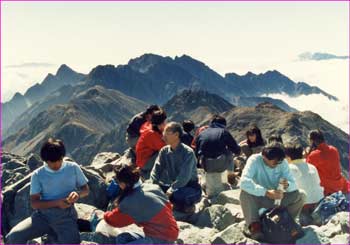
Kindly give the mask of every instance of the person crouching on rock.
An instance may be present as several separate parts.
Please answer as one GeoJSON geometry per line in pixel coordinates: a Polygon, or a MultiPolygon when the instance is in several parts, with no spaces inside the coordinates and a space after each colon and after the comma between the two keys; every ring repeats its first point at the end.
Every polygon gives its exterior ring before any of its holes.
{"type": "Polygon", "coordinates": [[[188,146],[181,142],[181,137],[183,132],[180,124],[175,122],[171,122],[167,124],[163,133],[163,138],[168,145],[162,148],[159,153],[152,171],[151,174],[151,182],[159,185],[168,196],[170,200],[174,205],[174,210],[187,213],[193,213],[195,210],[195,203],[199,202],[201,198],[201,187],[198,180],[197,171],[197,161],[193,150],[188,146]]]}
{"type": "Polygon", "coordinates": [[[64,161],[65,149],[63,142],[60,140],[49,138],[43,145],[40,152],[41,157],[45,164],[33,172],[30,185],[30,195],[31,205],[34,210],[32,215],[15,226],[6,237],[6,242],[12,244],[26,244],[27,241],[47,234],[52,238],[53,237],[54,243],[63,244],[80,244],[80,236],[77,223],[77,213],[74,207],[74,203],[78,201],[79,198],[87,196],[89,193],[88,180],[77,163],[68,161],[64,161]]]}
{"type": "Polygon", "coordinates": [[[240,196],[240,201],[246,224],[248,227],[247,235],[256,240],[260,240],[264,237],[261,231],[261,225],[259,221],[259,209],[264,208],[273,208],[275,200],[281,200],[281,206],[286,207],[291,216],[296,219],[302,209],[306,199],[306,196],[304,191],[298,189],[287,162],[285,159],[285,154],[283,146],[281,143],[275,141],[264,147],[262,153],[258,154],[254,154],[248,159],[245,167],[242,173],[240,184],[241,191],[240,196]],[[283,186],[284,190],[278,190],[278,188],[280,181],[283,186]]]}
{"type": "Polygon", "coordinates": [[[123,227],[134,223],[139,226],[143,227],[144,235],[133,232],[125,232],[118,235],[116,239],[116,244],[126,244],[130,243],[147,244],[167,244],[174,243],[178,237],[179,231],[176,221],[172,213],[171,203],[158,185],[147,183],[142,183],[140,180],[140,173],[139,169],[128,165],[120,165],[115,170],[116,175],[115,179],[122,191],[116,202],[117,207],[111,211],[106,212],[103,217],[106,223],[114,227],[123,227]]]}

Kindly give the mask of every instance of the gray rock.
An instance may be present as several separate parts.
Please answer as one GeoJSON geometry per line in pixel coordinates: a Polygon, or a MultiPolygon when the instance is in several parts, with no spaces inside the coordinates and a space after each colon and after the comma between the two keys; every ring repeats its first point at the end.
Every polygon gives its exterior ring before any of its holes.
{"type": "Polygon", "coordinates": [[[342,235],[337,235],[333,238],[330,240],[331,244],[350,244],[350,235],[348,234],[340,234],[342,235]]]}
{"type": "Polygon", "coordinates": [[[244,222],[243,222],[231,225],[224,230],[219,233],[218,233],[209,240],[213,244],[260,244],[260,243],[244,236],[243,231],[244,226],[244,222]]]}
{"type": "Polygon", "coordinates": [[[108,207],[108,202],[106,190],[107,185],[105,183],[103,178],[95,171],[82,167],[82,170],[85,175],[88,179],[88,183],[90,190],[90,192],[88,196],[81,199],[77,202],[88,204],[100,209],[104,210],[108,207]]]}
{"type": "Polygon", "coordinates": [[[182,222],[177,222],[180,230],[179,236],[176,242],[176,243],[181,244],[209,244],[210,242],[210,238],[215,235],[218,231],[218,230],[205,227],[201,229],[188,223],[182,222]]]}
{"type": "Polygon", "coordinates": [[[322,233],[318,232],[318,228],[320,227],[314,226],[309,226],[305,228],[303,228],[305,234],[304,235],[304,236],[296,241],[296,244],[330,244],[330,239],[325,236],[322,233]]]}
{"type": "Polygon", "coordinates": [[[43,162],[38,155],[32,153],[32,154],[29,155],[27,162],[27,166],[29,167],[30,171],[33,171],[38,168],[44,164],[43,162]]]}
{"type": "Polygon", "coordinates": [[[223,206],[221,205],[214,205],[204,209],[198,216],[197,222],[195,224],[196,226],[203,227],[207,227],[214,228],[220,231],[224,230],[227,227],[236,222],[236,220],[229,210],[223,206]]]}
{"type": "Polygon", "coordinates": [[[224,191],[219,194],[215,200],[213,200],[213,203],[216,204],[224,205],[228,203],[235,204],[240,204],[239,197],[240,193],[240,189],[233,189],[235,190],[230,190],[224,191]]]}
{"type": "Polygon", "coordinates": [[[120,158],[121,157],[118,153],[108,152],[102,152],[98,154],[97,154],[93,160],[91,164],[91,166],[97,166],[105,164],[110,163],[120,158]]]}
{"type": "Polygon", "coordinates": [[[20,167],[24,167],[25,165],[24,163],[16,159],[13,159],[7,162],[4,162],[2,166],[3,170],[14,170],[20,167]]]}
{"type": "Polygon", "coordinates": [[[243,212],[240,205],[237,205],[229,203],[227,204],[225,204],[224,207],[228,209],[235,218],[236,222],[239,222],[244,220],[244,217],[243,212]]]}

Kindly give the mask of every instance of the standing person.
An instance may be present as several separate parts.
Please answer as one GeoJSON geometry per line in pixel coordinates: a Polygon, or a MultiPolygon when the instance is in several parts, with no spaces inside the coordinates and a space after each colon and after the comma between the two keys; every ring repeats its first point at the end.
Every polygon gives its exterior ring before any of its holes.
{"type": "Polygon", "coordinates": [[[234,173],[233,153],[237,155],[240,154],[240,148],[230,133],[226,129],[226,119],[219,115],[214,115],[212,119],[209,127],[199,134],[196,140],[196,152],[200,162],[205,171],[205,189],[208,197],[213,197],[229,187],[228,182],[229,180],[232,184],[234,182],[231,180],[235,178],[234,173]]]}
{"type": "Polygon", "coordinates": [[[109,211],[104,214],[104,220],[110,225],[116,227],[124,227],[134,223],[139,226],[143,227],[144,235],[133,232],[125,232],[118,235],[116,239],[116,244],[167,244],[174,243],[178,237],[179,231],[176,221],[172,213],[171,204],[168,199],[159,186],[147,183],[141,183],[139,170],[132,166],[122,165],[115,170],[116,174],[115,180],[119,185],[122,190],[122,193],[117,200],[117,207],[111,211],[109,211]]]}
{"type": "Polygon", "coordinates": [[[167,118],[166,114],[163,110],[159,110],[154,112],[151,120],[152,128],[147,130],[143,131],[136,145],[136,166],[140,167],[142,176],[144,179],[148,179],[151,171],[154,165],[154,162],[157,156],[159,151],[162,147],[166,145],[162,137],[162,134],[166,124],[166,118],[167,118]]]}
{"type": "Polygon", "coordinates": [[[317,203],[324,197],[324,188],[320,184],[320,180],[317,169],[311,164],[308,164],[303,158],[303,149],[302,145],[289,143],[285,146],[285,150],[286,158],[289,164],[289,167],[294,178],[295,178],[298,189],[304,190],[306,194],[306,201],[300,216],[300,223],[303,225],[309,225],[312,221],[311,214],[316,207],[317,203]]]}
{"type": "Polygon", "coordinates": [[[298,190],[294,178],[291,173],[287,162],[285,159],[285,154],[283,149],[283,145],[277,142],[274,142],[264,147],[262,153],[258,154],[253,154],[248,160],[241,177],[240,186],[241,190],[240,197],[240,202],[248,230],[249,236],[255,240],[261,240],[263,236],[261,229],[260,218],[258,213],[260,208],[273,208],[275,200],[281,200],[281,206],[287,208],[291,216],[295,219],[299,214],[305,202],[306,196],[304,192],[298,190]],[[281,182],[285,191],[278,190],[278,186],[281,182]]]}
{"type": "Polygon", "coordinates": [[[190,133],[194,130],[195,126],[194,122],[191,120],[184,120],[182,124],[183,129],[183,133],[181,137],[181,142],[187,145],[187,146],[191,146],[191,144],[193,140],[194,136],[190,133]]]}
{"type": "Polygon", "coordinates": [[[340,159],[338,150],[333,146],[326,144],[323,134],[320,130],[312,130],[309,135],[309,139],[311,146],[312,151],[308,155],[306,161],[311,164],[315,166],[318,171],[319,176],[321,181],[321,184],[324,188],[324,192],[325,196],[326,196],[335,192],[341,191],[345,194],[350,193],[350,183],[342,176],[341,171],[340,159]]]}
{"type": "Polygon", "coordinates": [[[160,150],[151,174],[151,181],[154,183],[159,185],[168,196],[170,200],[174,205],[174,209],[181,212],[192,213],[195,211],[195,203],[199,202],[201,198],[201,187],[198,181],[197,170],[196,164],[197,164],[195,155],[192,149],[188,146],[180,142],[180,140],[182,133],[181,125],[179,123],[171,122],[167,124],[163,133],[165,141],[168,144],[160,150]]]}
{"type": "Polygon", "coordinates": [[[78,164],[68,161],[64,161],[65,149],[63,142],[60,140],[49,138],[43,145],[40,152],[41,158],[45,162],[43,166],[34,171],[31,178],[30,191],[30,199],[31,205],[34,210],[32,215],[15,226],[6,237],[6,242],[12,244],[26,244],[28,240],[48,234],[52,235],[58,244],[80,244],[80,236],[77,223],[77,213],[73,205],[81,198],[87,196],[89,192],[89,188],[87,184],[88,180],[83,173],[78,164]]]}

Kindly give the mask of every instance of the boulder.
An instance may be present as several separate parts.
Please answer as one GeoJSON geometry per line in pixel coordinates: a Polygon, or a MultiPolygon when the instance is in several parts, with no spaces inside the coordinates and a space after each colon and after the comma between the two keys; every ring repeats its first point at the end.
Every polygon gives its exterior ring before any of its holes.
{"type": "Polygon", "coordinates": [[[213,199],[213,204],[218,204],[223,205],[227,204],[227,203],[240,205],[239,197],[240,193],[240,189],[232,189],[234,190],[229,190],[221,192],[217,197],[214,201],[213,199]]]}
{"type": "Polygon", "coordinates": [[[81,244],[115,244],[115,237],[110,237],[98,232],[84,232],[82,233],[81,234],[81,244]]]}
{"type": "Polygon", "coordinates": [[[36,169],[40,167],[44,164],[40,157],[36,154],[33,154],[33,153],[29,155],[27,161],[27,166],[29,167],[30,171],[34,171],[36,169]]]}
{"type": "Polygon", "coordinates": [[[215,244],[260,244],[259,242],[251,239],[244,236],[243,232],[244,226],[244,222],[240,222],[240,223],[233,224],[228,227],[219,233],[218,233],[210,239],[210,243],[215,244]]]}
{"type": "Polygon", "coordinates": [[[195,224],[196,226],[203,227],[207,227],[214,228],[220,231],[224,230],[227,227],[236,222],[235,218],[228,209],[221,205],[213,205],[204,209],[202,212],[198,214],[198,218],[195,224]]]}
{"type": "Polygon", "coordinates": [[[206,227],[202,228],[202,229],[185,222],[180,222],[179,220],[178,224],[180,232],[177,240],[176,243],[181,244],[209,244],[210,242],[210,238],[215,235],[218,231],[218,230],[206,227]]]}

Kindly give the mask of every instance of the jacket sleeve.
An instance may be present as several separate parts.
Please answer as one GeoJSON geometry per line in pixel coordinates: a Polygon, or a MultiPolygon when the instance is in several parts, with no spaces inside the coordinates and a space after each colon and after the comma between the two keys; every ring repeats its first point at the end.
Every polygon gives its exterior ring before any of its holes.
{"type": "Polygon", "coordinates": [[[163,156],[162,158],[163,153],[162,153],[163,151],[161,150],[158,155],[155,161],[154,167],[152,169],[150,177],[152,183],[157,184],[159,184],[160,177],[162,170],[162,162],[163,156]]]}
{"type": "Polygon", "coordinates": [[[235,155],[239,155],[241,151],[240,147],[230,133],[226,130],[224,132],[224,141],[230,151],[234,153],[235,155]]]}
{"type": "Polygon", "coordinates": [[[120,208],[115,208],[115,209],[111,211],[105,212],[104,216],[104,220],[110,225],[114,227],[122,227],[127,226],[131,224],[135,223],[135,220],[130,216],[121,212],[119,209],[120,208]]]}
{"type": "Polygon", "coordinates": [[[241,189],[252,195],[257,196],[265,196],[267,189],[262,186],[256,183],[253,179],[256,173],[257,169],[255,162],[254,163],[255,158],[251,157],[247,160],[246,166],[244,168],[242,173],[240,185],[241,189]]]}

